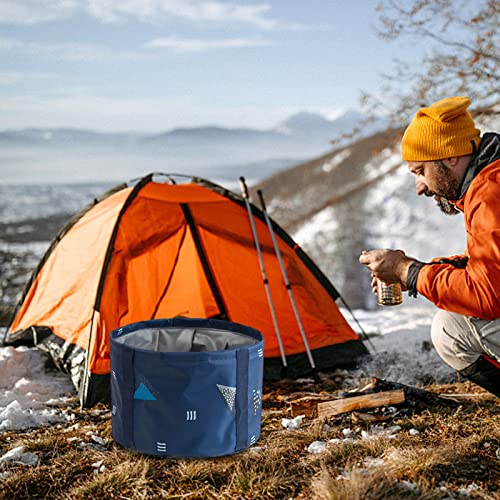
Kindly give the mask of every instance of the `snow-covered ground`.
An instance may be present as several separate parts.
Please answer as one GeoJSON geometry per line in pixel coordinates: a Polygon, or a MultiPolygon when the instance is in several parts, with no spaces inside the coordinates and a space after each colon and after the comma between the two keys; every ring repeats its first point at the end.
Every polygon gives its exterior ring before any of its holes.
{"type": "MultiPolygon", "coordinates": [[[[430,339],[429,328],[433,312],[431,306],[411,307],[403,305],[394,307],[383,308],[373,311],[355,310],[354,314],[371,341],[366,344],[371,354],[358,368],[350,373],[353,379],[374,376],[396,382],[418,385],[422,381],[434,380],[438,382],[450,380],[453,376],[452,371],[441,362],[434,350],[430,349],[430,339]]],[[[24,347],[2,347],[0,351],[0,432],[12,429],[23,429],[72,419],[67,407],[68,398],[77,396],[67,376],[46,368],[46,359],[44,354],[38,350],[24,347]]],[[[355,330],[359,328],[347,312],[342,311],[355,330]]],[[[4,331],[0,329],[0,336],[4,331]]]]}
{"type": "MultiPolygon", "coordinates": [[[[366,344],[372,354],[352,374],[353,379],[374,376],[397,382],[413,385],[431,381],[442,382],[453,379],[453,373],[439,359],[430,342],[430,325],[434,312],[432,307],[423,297],[416,300],[405,297],[403,305],[389,308],[378,307],[372,311],[354,310],[355,316],[370,339],[366,344]]],[[[0,349],[0,431],[37,426],[70,418],[67,409],[66,398],[76,396],[68,378],[62,374],[45,369],[45,356],[35,349],[6,347],[0,349]]],[[[365,201],[374,217],[369,222],[374,234],[373,246],[393,246],[406,249],[419,258],[446,254],[437,252],[436,241],[445,242],[446,246],[461,247],[462,229],[460,225],[451,227],[445,238],[436,238],[443,235],[443,224],[435,223],[430,214],[439,211],[434,207],[429,207],[429,200],[421,200],[413,194],[413,186],[407,187],[407,173],[402,167],[394,174],[381,181],[380,185],[365,201]],[[414,203],[424,203],[420,207],[414,203]]],[[[20,221],[77,211],[108,187],[102,184],[68,186],[16,187],[0,186],[0,223],[7,224],[17,232],[24,230],[20,221]]],[[[308,250],[314,240],[331,242],[332,248],[325,246],[321,256],[311,255],[321,268],[333,271],[335,286],[342,285],[342,272],[320,257],[337,254],[335,245],[338,226],[334,211],[327,209],[315,216],[294,235],[294,239],[308,250]],[[319,236],[324,233],[323,241],[319,236]]],[[[15,284],[23,282],[48,245],[45,241],[18,243],[0,241],[0,249],[6,257],[2,262],[2,278],[15,284]],[[21,254],[26,257],[22,268],[20,258],[21,254]]],[[[399,164],[399,156],[384,150],[380,159],[389,170],[399,164]]],[[[0,299],[6,304],[12,304],[15,299],[0,292],[0,299]]],[[[344,316],[358,332],[358,325],[345,310],[344,316]]],[[[329,170],[336,168],[335,162],[328,165],[329,170]]]]}
{"type": "MultiPolygon", "coordinates": [[[[408,297],[405,293],[404,300],[408,305],[381,307],[373,311],[355,310],[353,313],[367,335],[369,340],[365,342],[370,354],[352,374],[353,378],[366,377],[376,377],[409,385],[419,385],[430,382],[445,383],[455,379],[455,372],[442,361],[433,347],[430,336],[430,325],[436,309],[422,298],[414,299],[408,297]]],[[[354,321],[350,319],[349,314],[343,311],[346,318],[355,330],[360,331],[354,321]]]]}
{"type": "MultiPolygon", "coordinates": [[[[15,429],[22,429],[62,421],[70,417],[66,409],[68,399],[75,394],[68,376],[46,368],[46,357],[42,352],[34,348],[20,347],[16,348],[9,346],[0,348],[0,432],[15,429]]],[[[3,335],[3,329],[0,329],[0,335],[3,335]]]]}

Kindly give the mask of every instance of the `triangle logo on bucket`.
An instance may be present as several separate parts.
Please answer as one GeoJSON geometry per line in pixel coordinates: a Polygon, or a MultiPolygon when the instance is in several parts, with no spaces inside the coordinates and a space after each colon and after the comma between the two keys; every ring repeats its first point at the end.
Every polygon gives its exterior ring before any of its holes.
{"type": "Polygon", "coordinates": [[[134,394],[134,399],[143,400],[156,400],[156,399],[148,388],[144,383],[140,383],[140,384],[137,388],[134,394]]]}
{"type": "Polygon", "coordinates": [[[236,387],[231,387],[218,384],[216,384],[220,392],[226,401],[227,404],[231,412],[233,411],[235,403],[236,389],[236,387]]]}

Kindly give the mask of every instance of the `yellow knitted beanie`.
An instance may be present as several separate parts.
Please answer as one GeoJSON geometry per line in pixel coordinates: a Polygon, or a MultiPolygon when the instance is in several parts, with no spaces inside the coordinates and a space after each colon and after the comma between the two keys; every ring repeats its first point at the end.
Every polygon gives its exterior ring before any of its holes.
{"type": "Polygon", "coordinates": [[[471,102],[469,98],[464,96],[456,96],[440,100],[428,107],[419,110],[403,135],[402,144],[402,160],[407,161],[429,161],[471,154],[474,149],[472,142],[478,147],[480,140],[480,131],[476,128],[473,120],[467,109],[471,102]]]}

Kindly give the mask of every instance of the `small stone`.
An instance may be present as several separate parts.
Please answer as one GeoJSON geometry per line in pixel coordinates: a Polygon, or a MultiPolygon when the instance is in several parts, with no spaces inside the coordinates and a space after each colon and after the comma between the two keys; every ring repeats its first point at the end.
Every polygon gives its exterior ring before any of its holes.
{"type": "Polygon", "coordinates": [[[326,446],[326,443],[322,441],[314,441],[308,446],[307,450],[309,453],[316,454],[321,453],[325,450],[326,446]]]}
{"type": "Polygon", "coordinates": [[[108,442],[104,439],[96,435],[91,435],[91,439],[95,442],[101,445],[101,446],[105,446],[107,443],[108,442]]]}
{"type": "Polygon", "coordinates": [[[412,491],[418,491],[419,489],[418,485],[415,483],[407,480],[403,480],[401,483],[403,487],[407,490],[412,491]]]}

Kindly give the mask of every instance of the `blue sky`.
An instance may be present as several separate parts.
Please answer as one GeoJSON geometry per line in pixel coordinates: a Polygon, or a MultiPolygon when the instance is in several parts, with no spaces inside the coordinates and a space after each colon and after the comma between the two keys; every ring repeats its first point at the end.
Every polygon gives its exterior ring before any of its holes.
{"type": "Polygon", "coordinates": [[[183,0],[0,0],[0,129],[35,127],[72,127],[111,131],[161,131],[182,126],[217,125],[269,128],[298,111],[321,112],[329,116],[357,106],[361,89],[376,91],[383,71],[387,71],[396,57],[412,61],[423,48],[410,43],[389,43],[377,39],[374,27],[377,20],[376,0],[312,0],[306,1],[265,0],[259,1],[183,0]]]}

